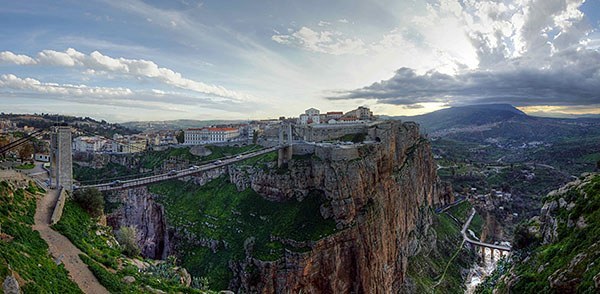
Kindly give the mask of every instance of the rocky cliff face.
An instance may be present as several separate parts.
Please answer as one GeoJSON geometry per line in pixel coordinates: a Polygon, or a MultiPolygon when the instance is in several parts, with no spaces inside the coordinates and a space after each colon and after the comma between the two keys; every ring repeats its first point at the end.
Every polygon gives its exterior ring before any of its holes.
{"type": "Polygon", "coordinates": [[[600,226],[600,174],[587,174],[555,191],[549,193],[538,217],[532,218],[529,222],[529,226],[516,234],[519,239],[515,240],[515,245],[519,246],[519,254],[513,258],[513,265],[508,273],[504,275],[496,285],[496,293],[598,293],[600,289],[600,226]]]}
{"type": "Polygon", "coordinates": [[[112,202],[121,204],[116,210],[107,216],[107,223],[116,230],[123,226],[131,226],[136,227],[137,235],[137,242],[141,249],[142,256],[154,259],[165,259],[169,253],[169,239],[167,231],[167,226],[164,209],[161,205],[155,202],[152,194],[149,193],[145,187],[141,187],[120,191],[112,192],[107,196],[112,202]]]}
{"type": "Polygon", "coordinates": [[[303,199],[311,190],[321,190],[330,203],[321,207],[321,214],[325,217],[331,217],[336,221],[339,232],[316,242],[308,253],[287,252],[283,258],[274,262],[264,262],[248,256],[245,261],[233,266],[237,272],[231,286],[241,292],[286,293],[385,293],[399,292],[407,282],[407,259],[418,252],[420,247],[418,237],[428,235],[427,228],[430,222],[428,207],[443,204],[453,200],[450,192],[440,185],[428,141],[420,136],[418,126],[413,123],[390,123],[379,124],[369,131],[369,136],[380,142],[360,146],[360,159],[334,161],[315,158],[291,161],[286,172],[255,170],[248,179],[235,172],[231,179],[243,186],[247,185],[266,198],[277,201],[293,198],[303,199]]]}

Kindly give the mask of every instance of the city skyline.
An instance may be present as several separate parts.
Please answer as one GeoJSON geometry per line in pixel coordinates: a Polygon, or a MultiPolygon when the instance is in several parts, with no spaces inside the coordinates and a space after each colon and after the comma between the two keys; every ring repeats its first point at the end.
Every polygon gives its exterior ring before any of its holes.
{"type": "Polygon", "coordinates": [[[344,112],[365,104],[380,115],[411,115],[434,111],[442,107],[478,103],[510,103],[531,114],[546,115],[600,114],[600,4],[596,1],[452,1],[378,1],[292,2],[229,3],[183,1],[92,1],[83,3],[59,2],[10,2],[0,7],[0,21],[3,38],[0,42],[0,96],[3,112],[56,113],[92,117],[114,121],[189,119],[251,119],[283,116],[294,117],[310,107],[344,112]]]}

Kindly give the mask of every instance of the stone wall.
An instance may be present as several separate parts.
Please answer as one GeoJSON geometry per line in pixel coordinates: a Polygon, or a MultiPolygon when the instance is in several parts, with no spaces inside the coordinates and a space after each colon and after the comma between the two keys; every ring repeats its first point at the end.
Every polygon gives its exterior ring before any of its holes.
{"type": "Polygon", "coordinates": [[[303,140],[313,142],[318,142],[326,140],[333,140],[348,134],[366,133],[371,124],[353,124],[351,125],[332,125],[304,126],[296,125],[294,128],[295,133],[303,139],[303,140]]]}
{"type": "Polygon", "coordinates": [[[50,222],[51,226],[59,222],[62,216],[65,203],[68,196],[66,189],[62,188],[60,188],[59,192],[59,196],[56,204],[53,211],[50,222]]]}

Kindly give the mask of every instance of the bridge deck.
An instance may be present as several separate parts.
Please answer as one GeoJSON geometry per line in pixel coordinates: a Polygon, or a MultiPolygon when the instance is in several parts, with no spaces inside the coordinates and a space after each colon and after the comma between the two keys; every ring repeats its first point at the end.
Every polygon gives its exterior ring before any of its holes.
{"type": "Polygon", "coordinates": [[[121,181],[117,183],[113,182],[94,185],[87,185],[76,187],[76,189],[95,188],[101,191],[107,191],[131,188],[168,180],[184,177],[214,169],[219,168],[235,163],[271,152],[272,152],[284,147],[280,146],[276,146],[245,154],[241,154],[238,156],[232,158],[228,158],[213,162],[198,166],[176,171],[177,172],[171,172],[134,179],[121,181]]]}
{"type": "Polygon", "coordinates": [[[475,245],[488,248],[495,249],[503,251],[511,251],[511,248],[506,246],[498,245],[487,243],[482,242],[474,240],[471,239],[466,232],[475,214],[475,210],[473,209],[472,208],[472,212],[468,219],[463,226],[461,233],[466,242],[475,245]]]}

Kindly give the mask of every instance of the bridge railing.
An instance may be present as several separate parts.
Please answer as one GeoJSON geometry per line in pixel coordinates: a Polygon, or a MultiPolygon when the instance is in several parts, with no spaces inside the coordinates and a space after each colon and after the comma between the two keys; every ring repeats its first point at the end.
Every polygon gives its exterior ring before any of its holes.
{"type": "Polygon", "coordinates": [[[122,189],[132,187],[139,186],[151,183],[188,176],[197,173],[218,168],[251,158],[275,151],[281,148],[281,146],[276,146],[249,153],[241,154],[237,154],[233,156],[229,156],[214,160],[209,161],[209,162],[194,169],[187,168],[173,172],[168,172],[156,175],[121,181],[91,185],[86,185],[75,187],[75,189],[92,188],[96,188],[102,191],[122,189]],[[238,155],[242,155],[239,159],[238,155]],[[218,165],[214,163],[219,162],[218,165]]]}

